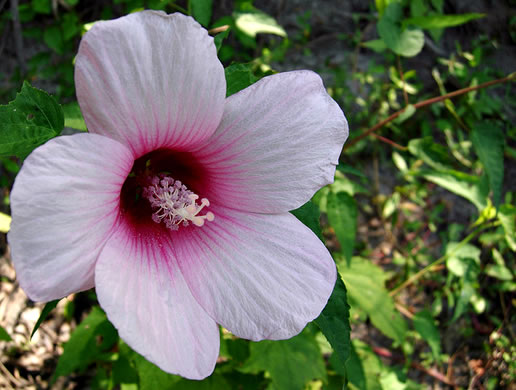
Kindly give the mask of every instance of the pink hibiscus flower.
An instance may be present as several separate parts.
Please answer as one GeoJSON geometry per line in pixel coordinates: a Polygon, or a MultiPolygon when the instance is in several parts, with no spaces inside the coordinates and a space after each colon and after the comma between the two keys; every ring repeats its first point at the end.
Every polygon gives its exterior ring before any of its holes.
{"type": "Polygon", "coordinates": [[[273,75],[226,99],[226,79],[211,36],[190,17],[147,11],[95,24],[82,40],[76,60],[75,78],[78,100],[90,133],[58,137],[37,148],[25,161],[11,192],[12,226],[8,237],[19,282],[30,298],[36,301],[49,301],[95,287],[99,302],[121,336],[131,347],[164,370],[194,379],[204,378],[213,371],[219,350],[218,323],[239,337],[254,340],[291,338],[321,313],[332,291],[336,277],[335,265],[324,244],[289,212],[307,202],[318,189],[332,181],[340,152],[349,131],[342,111],[326,92],[318,75],[305,70],[273,75]]]}

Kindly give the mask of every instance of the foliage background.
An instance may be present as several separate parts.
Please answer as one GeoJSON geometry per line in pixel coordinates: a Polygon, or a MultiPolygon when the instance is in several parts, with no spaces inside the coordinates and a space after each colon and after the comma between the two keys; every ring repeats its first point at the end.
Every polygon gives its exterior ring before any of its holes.
{"type": "MultiPolygon", "coordinates": [[[[73,63],[80,37],[93,21],[117,17],[139,9],[150,8],[193,14],[208,29],[229,25],[230,31],[218,36],[220,60],[225,64],[229,95],[272,72],[312,68],[322,76],[330,94],[341,105],[350,123],[351,135],[343,153],[334,184],[323,189],[295,215],[317,232],[331,250],[347,289],[351,326],[351,344],[347,332],[347,306],[343,287],[323,316],[290,341],[253,343],[238,339],[221,329],[222,349],[214,375],[203,382],[192,382],[163,373],[125,346],[97,304],[93,290],[60,300],[28,341],[45,305],[29,302],[15,281],[4,234],[0,234],[0,276],[0,386],[8,388],[97,388],[318,389],[515,388],[516,375],[514,334],[516,223],[516,98],[514,82],[506,80],[491,88],[483,88],[416,108],[416,102],[505,77],[516,70],[516,3],[511,0],[318,1],[294,0],[270,1],[229,0],[147,1],[0,0],[0,103],[13,102],[24,80],[52,94],[63,107],[64,133],[86,130],[74,97],[73,63]],[[361,134],[402,109],[401,115],[357,142],[361,134]]],[[[8,150],[3,142],[12,132],[6,106],[0,108],[0,185],[3,197],[0,207],[0,229],[7,230],[10,188],[24,156],[36,145],[57,134],[50,132],[39,134],[24,149],[8,150]]],[[[38,94],[27,85],[25,94],[38,94]]]]}

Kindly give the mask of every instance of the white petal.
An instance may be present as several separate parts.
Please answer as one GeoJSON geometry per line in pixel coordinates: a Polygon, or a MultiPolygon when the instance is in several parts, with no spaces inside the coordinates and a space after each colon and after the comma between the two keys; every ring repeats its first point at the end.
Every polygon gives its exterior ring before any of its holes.
{"type": "Polygon", "coordinates": [[[12,258],[20,284],[30,298],[36,301],[46,301],[61,298],[72,293],[93,287],[95,262],[102,246],[108,238],[118,217],[120,190],[133,162],[130,151],[120,143],[103,136],[88,134],[58,137],[37,148],[25,161],[15,181],[11,195],[12,224],[8,239],[12,252],[12,258]]]}
{"type": "Polygon", "coordinates": [[[211,209],[215,215],[215,219],[200,228],[185,230],[182,234],[171,235],[173,247],[181,269],[194,296],[212,318],[237,336],[253,340],[290,338],[300,332],[308,322],[316,318],[325,306],[334,286],[336,278],[336,265],[322,242],[305,226],[289,213],[279,215],[247,214],[211,205],[211,209]]]}
{"type": "Polygon", "coordinates": [[[110,320],[118,330],[120,335],[132,348],[165,371],[193,379],[202,379],[213,372],[219,349],[219,332],[216,324],[199,305],[192,296],[176,263],[172,256],[172,250],[165,234],[160,235],[163,230],[157,229],[155,235],[135,234],[132,230],[121,225],[120,230],[115,233],[103,249],[96,267],[96,289],[99,302],[110,320]]]}
{"type": "Polygon", "coordinates": [[[213,189],[210,193],[210,200],[241,210],[269,213],[285,212],[297,208],[308,201],[319,188],[332,182],[342,147],[348,135],[347,121],[339,107],[326,92],[319,76],[311,71],[296,71],[267,77],[227,99],[222,121],[213,137],[195,154],[209,170],[213,189]]]}
{"type": "Polygon", "coordinates": [[[205,140],[215,131],[222,114],[226,87],[223,67],[218,59],[213,40],[201,26],[191,18],[180,14],[167,15],[161,12],[147,11],[135,13],[115,20],[96,22],[82,39],[75,65],[75,79],[78,100],[90,132],[109,136],[129,146],[137,157],[161,147],[170,147],[181,149],[205,140]]]}

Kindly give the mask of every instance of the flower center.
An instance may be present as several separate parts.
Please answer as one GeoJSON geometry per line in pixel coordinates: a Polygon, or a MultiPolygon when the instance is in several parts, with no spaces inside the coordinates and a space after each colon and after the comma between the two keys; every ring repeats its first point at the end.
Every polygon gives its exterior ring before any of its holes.
{"type": "Polygon", "coordinates": [[[163,222],[168,229],[174,230],[178,230],[180,223],[184,226],[188,226],[190,222],[199,227],[204,226],[205,220],[210,221],[214,221],[214,214],[209,211],[204,215],[199,215],[199,213],[205,206],[207,207],[211,204],[207,198],[202,198],[200,205],[197,202],[199,196],[191,191],[183,184],[179,180],[175,180],[171,177],[164,174],[151,177],[150,184],[142,189],[142,196],[148,200],[153,210],[152,219],[155,223],[159,223],[163,222]]]}

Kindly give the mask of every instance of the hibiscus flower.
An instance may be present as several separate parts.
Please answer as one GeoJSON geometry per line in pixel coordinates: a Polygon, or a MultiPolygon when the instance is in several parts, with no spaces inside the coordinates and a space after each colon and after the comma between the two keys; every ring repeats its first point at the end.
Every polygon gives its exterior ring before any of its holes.
{"type": "Polygon", "coordinates": [[[339,106],[328,96],[318,75],[307,70],[271,75],[227,99],[224,71],[211,36],[189,16],[147,11],[96,23],[81,41],[75,67],[76,94],[90,133],[58,137],[37,148],[25,161],[11,192],[12,224],[8,238],[19,283],[33,301],[49,301],[95,287],[99,303],[125,342],[163,370],[197,380],[212,374],[219,351],[219,323],[237,336],[251,340],[286,339],[297,334],[324,309],[336,281],[336,266],[322,242],[289,212],[307,202],[318,189],[332,181],[340,152],[348,133],[347,122],[339,106]]]}

